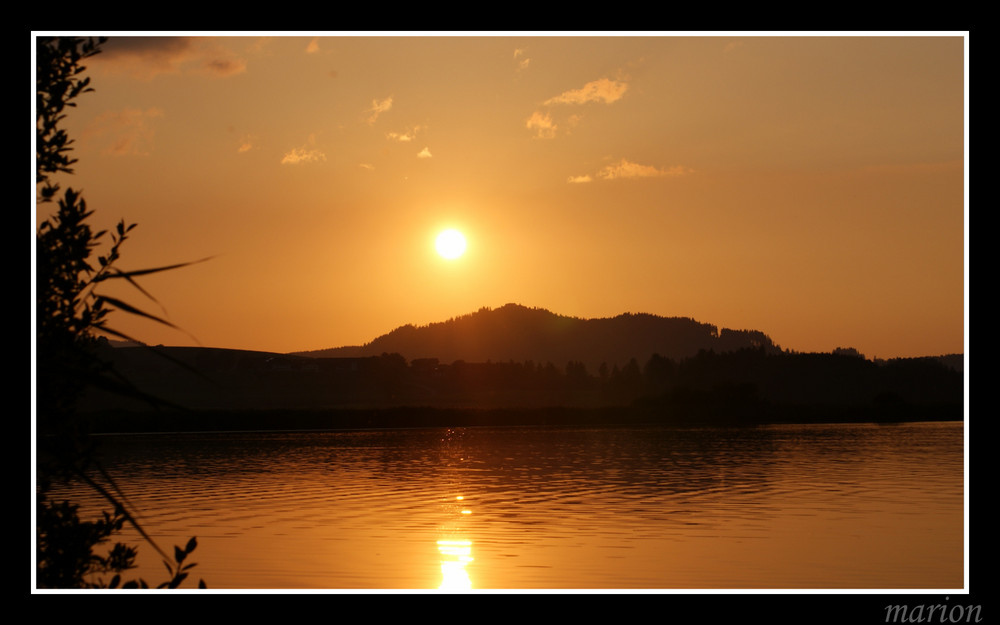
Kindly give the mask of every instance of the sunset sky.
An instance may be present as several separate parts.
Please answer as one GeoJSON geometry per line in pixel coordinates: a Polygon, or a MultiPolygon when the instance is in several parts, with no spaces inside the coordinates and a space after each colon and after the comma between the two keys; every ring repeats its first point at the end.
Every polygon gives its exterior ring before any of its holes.
{"type": "MultiPolygon", "coordinates": [[[[204,263],[139,280],[159,304],[128,288],[113,293],[183,328],[182,332],[118,314],[111,325],[147,343],[287,352],[363,344],[403,324],[422,325],[512,302],[581,318],[611,317],[626,312],[688,317],[725,328],[763,330],[781,347],[808,352],[853,346],[871,359],[963,352],[967,207],[967,37],[962,33],[872,36],[764,36],[758,33],[626,36],[330,34],[315,36],[115,36],[86,67],[95,91],[81,96],[64,125],[75,142],[76,174],[57,178],[63,187],[81,188],[98,228],[123,220],[139,224],[124,247],[121,269],[137,269],[213,257],[204,263]],[[450,261],[436,253],[435,237],[448,227],[465,234],[466,253],[450,261]]],[[[55,209],[42,204],[37,224],[55,209]]]]}

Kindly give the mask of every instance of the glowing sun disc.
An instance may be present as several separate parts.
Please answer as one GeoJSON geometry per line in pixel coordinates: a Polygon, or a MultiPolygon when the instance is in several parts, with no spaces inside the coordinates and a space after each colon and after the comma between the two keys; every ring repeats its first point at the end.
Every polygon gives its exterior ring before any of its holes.
{"type": "Polygon", "coordinates": [[[455,229],[449,229],[440,233],[437,238],[435,245],[438,252],[443,258],[449,259],[453,259],[457,258],[463,254],[466,248],[466,241],[463,235],[455,229]]]}

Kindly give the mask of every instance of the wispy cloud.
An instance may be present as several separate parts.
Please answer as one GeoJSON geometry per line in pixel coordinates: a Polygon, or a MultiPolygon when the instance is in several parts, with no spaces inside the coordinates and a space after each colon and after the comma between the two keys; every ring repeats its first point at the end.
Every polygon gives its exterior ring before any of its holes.
{"type": "Polygon", "coordinates": [[[244,153],[252,150],[257,147],[255,138],[249,135],[245,135],[240,141],[237,151],[239,153],[244,153]]]}
{"type": "Polygon", "coordinates": [[[297,148],[293,148],[282,157],[281,164],[295,164],[322,161],[326,160],[326,155],[317,149],[297,148]]]}
{"type": "Polygon", "coordinates": [[[359,166],[361,168],[369,171],[373,171],[375,169],[373,165],[369,163],[360,163],[359,166]]]}
{"type": "Polygon", "coordinates": [[[424,149],[420,151],[417,155],[418,158],[431,158],[432,156],[430,151],[428,147],[425,147],[424,149]]]}
{"type": "MultiPolygon", "coordinates": [[[[582,88],[566,91],[557,96],[547,99],[542,103],[542,107],[551,107],[561,105],[580,105],[592,102],[602,102],[608,104],[615,102],[622,98],[628,87],[627,83],[621,80],[613,80],[602,78],[585,84],[582,88]]],[[[539,110],[534,112],[527,120],[526,127],[530,130],[534,131],[536,138],[550,139],[556,137],[557,125],[548,111],[539,110]]],[[[567,128],[573,128],[583,119],[582,115],[575,113],[565,119],[567,128]]]]}
{"type": "Polygon", "coordinates": [[[415,139],[417,134],[422,128],[422,127],[418,125],[411,128],[403,132],[387,132],[386,137],[391,140],[399,142],[409,142],[415,139]]]}
{"type": "Polygon", "coordinates": [[[527,69],[530,63],[530,58],[525,56],[526,52],[523,48],[518,48],[514,50],[514,58],[517,63],[517,71],[523,71],[527,69]]]}
{"type": "Polygon", "coordinates": [[[658,168],[654,166],[639,164],[623,159],[617,163],[609,165],[600,170],[597,175],[602,179],[609,180],[627,178],[638,178],[672,176],[678,176],[687,175],[694,172],[692,169],[681,166],[677,166],[666,168],[658,168]]]}
{"type": "Polygon", "coordinates": [[[93,140],[104,143],[103,153],[121,156],[126,155],[146,156],[151,152],[155,133],[154,120],[165,115],[161,109],[153,107],[145,110],[131,108],[118,111],[107,112],[94,119],[81,134],[82,139],[89,141],[93,140]]]}
{"type": "Polygon", "coordinates": [[[373,99],[371,108],[366,112],[370,113],[367,121],[370,125],[374,123],[381,114],[391,109],[393,101],[391,96],[381,100],[373,99]]]}
{"type": "MultiPolygon", "coordinates": [[[[680,166],[665,168],[658,168],[654,166],[638,164],[623,158],[619,162],[606,166],[596,173],[596,177],[603,180],[662,177],[687,175],[694,172],[691,168],[680,166]]],[[[567,184],[580,184],[593,182],[594,177],[588,174],[567,177],[567,184]]]]}
{"type": "Polygon", "coordinates": [[[219,77],[231,76],[246,71],[246,61],[222,45],[216,37],[159,37],[126,36],[122,37],[111,37],[102,49],[102,53],[94,58],[95,67],[100,67],[108,71],[126,73],[143,80],[150,80],[160,74],[195,73],[219,77]]]}
{"type": "Polygon", "coordinates": [[[205,73],[207,73],[222,77],[238,74],[246,70],[246,62],[240,59],[230,58],[211,58],[202,60],[201,66],[205,73]]]}
{"type": "Polygon", "coordinates": [[[327,158],[324,153],[314,147],[315,143],[315,136],[311,134],[306,145],[298,148],[294,148],[286,153],[281,160],[281,164],[296,164],[323,161],[327,158]]]}
{"type": "Polygon", "coordinates": [[[602,78],[585,84],[581,89],[570,90],[547,100],[542,104],[546,105],[569,104],[584,104],[590,102],[597,102],[612,103],[622,98],[627,89],[627,83],[621,81],[602,78]]]}
{"type": "Polygon", "coordinates": [[[553,122],[551,116],[547,113],[536,111],[530,116],[526,122],[526,127],[530,130],[534,130],[536,138],[550,139],[554,137],[556,132],[557,127],[553,122]]]}

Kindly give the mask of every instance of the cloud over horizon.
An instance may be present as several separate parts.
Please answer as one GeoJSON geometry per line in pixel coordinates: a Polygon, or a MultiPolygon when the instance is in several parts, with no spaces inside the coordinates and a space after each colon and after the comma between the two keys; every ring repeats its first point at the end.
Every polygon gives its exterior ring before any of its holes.
{"type": "Polygon", "coordinates": [[[513,55],[515,60],[517,60],[517,72],[523,71],[527,69],[530,63],[530,58],[524,56],[526,52],[521,48],[516,48],[513,55]]]}
{"type": "Polygon", "coordinates": [[[373,99],[372,106],[368,111],[370,115],[368,119],[368,124],[370,125],[374,124],[378,117],[383,113],[391,109],[392,108],[393,100],[392,95],[382,100],[373,99]]]}
{"type": "Polygon", "coordinates": [[[297,148],[293,148],[282,157],[281,164],[295,164],[322,161],[326,161],[326,156],[320,151],[315,149],[297,148]]]}
{"type": "Polygon", "coordinates": [[[249,135],[245,135],[241,140],[239,146],[237,150],[238,153],[243,153],[247,152],[256,148],[256,138],[249,135]]]}
{"type": "Polygon", "coordinates": [[[534,130],[536,138],[543,138],[548,139],[554,137],[557,127],[553,122],[549,114],[536,111],[530,116],[526,122],[526,127],[531,130],[534,130]]]}
{"type": "MultiPolygon", "coordinates": [[[[551,107],[561,105],[581,105],[592,102],[602,102],[606,104],[610,104],[621,99],[628,88],[627,83],[619,80],[612,80],[604,78],[587,83],[581,88],[566,91],[557,96],[547,99],[542,103],[542,107],[551,107]]],[[[557,125],[549,112],[538,110],[529,117],[526,123],[526,127],[534,132],[536,138],[550,139],[556,136],[557,125]]],[[[583,117],[578,113],[573,113],[565,120],[570,129],[579,124],[583,117]]]]}
{"type": "Polygon", "coordinates": [[[109,38],[99,55],[93,57],[94,66],[112,72],[123,72],[142,80],[150,80],[161,74],[195,73],[219,77],[227,77],[246,71],[246,61],[219,43],[220,39],[213,37],[199,37],[124,36],[109,38]]]}
{"type": "Polygon", "coordinates": [[[676,166],[664,169],[648,165],[643,165],[635,163],[623,158],[617,163],[604,167],[597,174],[601,179],[610,180],[624,178],[639,178],[652,177],[675,176],[686,175],[694,172],[692,169],[681,166],[676,166]]]}
{"type": "Polygon", "coordinates": [[[581,89],[569,90],[542,103],[547,106],[562,104],[584,104],[590,102],[602,102],[610,104],[622,98],[627,89],[627,83],[606,78],[602,78],[585,84],[581,89]]]}
{"type": "Polygon", "coordinates": [[[423,128],[418,125],[402,132],[387,132],[386,135],[387,139],[399,142],[409,142],[415,139],[417,133],[423,128]]]}
{"type": "Polygon", "coordinates": [[[321,151],[312,147],[315,143],[315,135],[310,135],[306,145],[298,148],[293,148],[284,155],[280,164],[296,164],[322,161],[326,161],[326,155],[321,151]]]}

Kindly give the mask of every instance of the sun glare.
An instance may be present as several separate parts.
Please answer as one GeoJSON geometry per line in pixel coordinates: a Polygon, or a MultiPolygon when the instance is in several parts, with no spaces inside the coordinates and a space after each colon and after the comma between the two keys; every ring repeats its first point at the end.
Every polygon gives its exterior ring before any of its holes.
{"type": "Polygon", "coordinates": [[[461,256],[465,252],[466,246],[466,242],[465,237],[458,231],[451,228],[440,233],[437,237],[435,245],[438,253],[445,259],[455,259],[461,256]]]}

